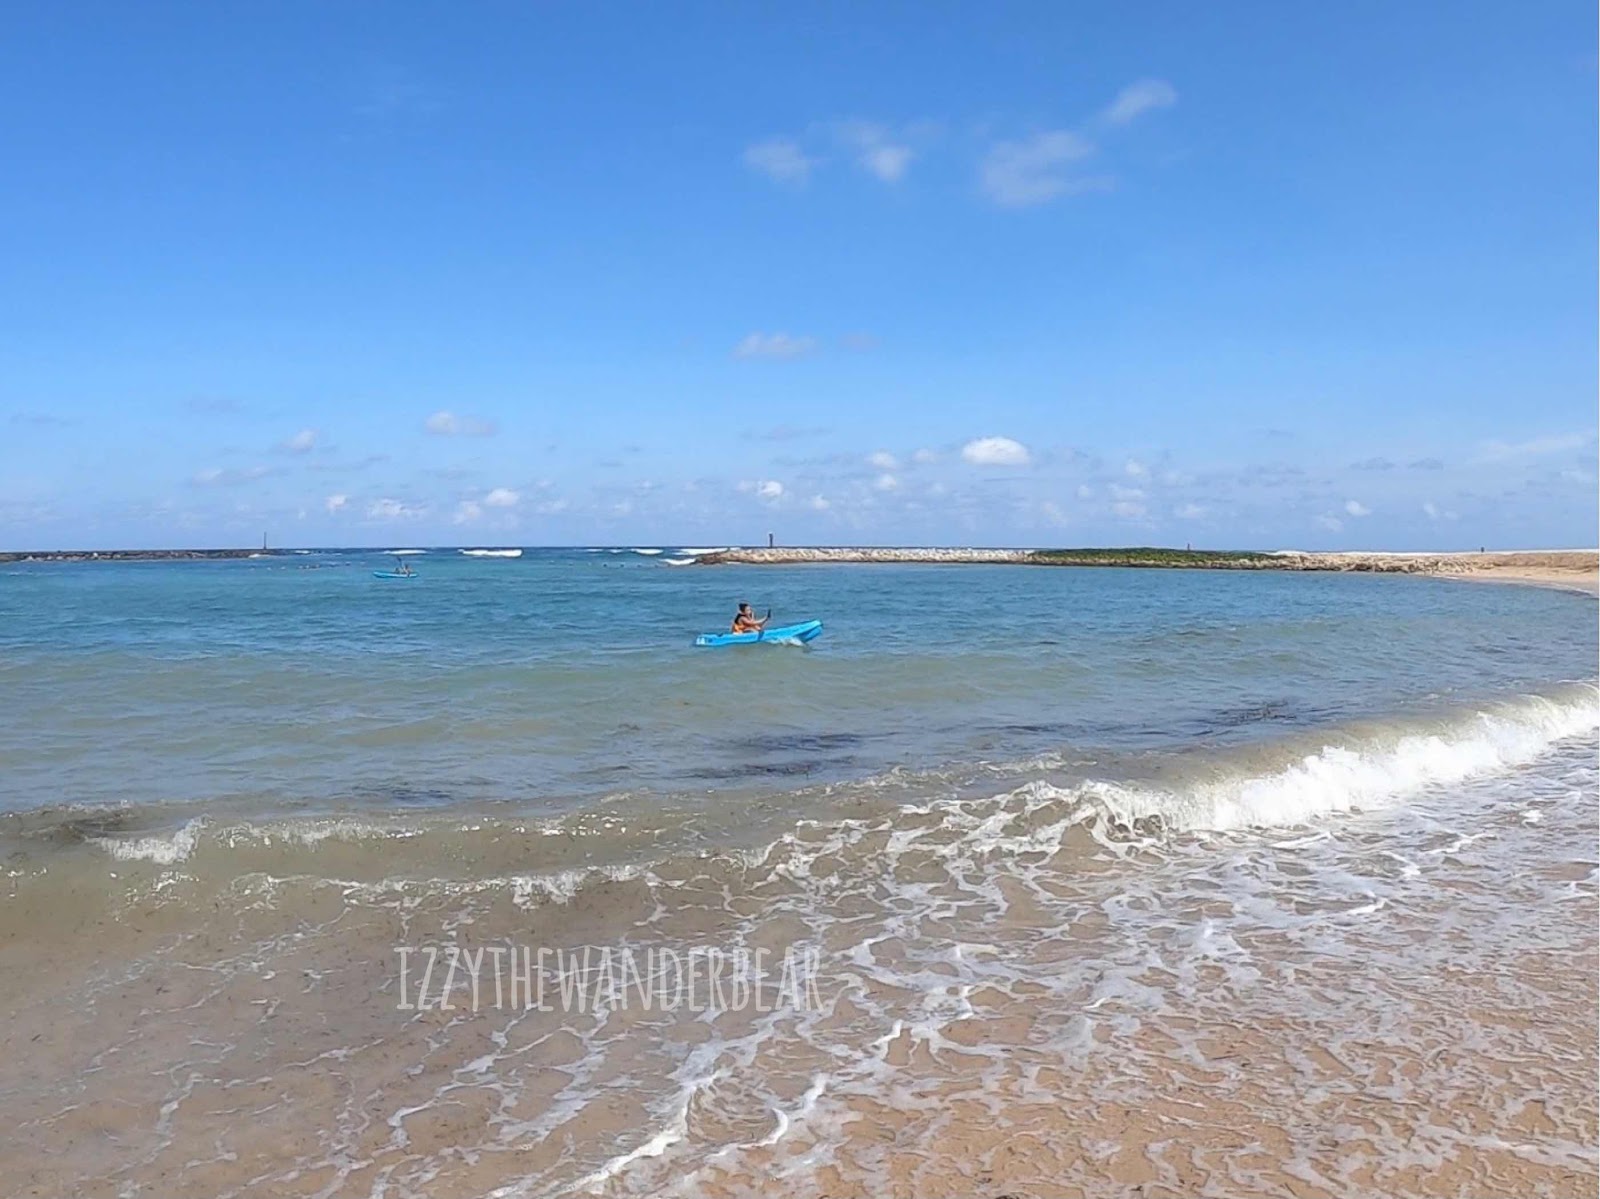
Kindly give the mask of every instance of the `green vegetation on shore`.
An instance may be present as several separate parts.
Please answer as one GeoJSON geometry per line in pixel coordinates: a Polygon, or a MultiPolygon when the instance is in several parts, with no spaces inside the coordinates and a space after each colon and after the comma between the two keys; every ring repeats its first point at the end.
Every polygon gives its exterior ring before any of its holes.
{"type": "Polygon", "coordinates": [[[254,549],[186,549],[182,550],[112,550],[90,551],[68,550],[0,552],[0,564],[23,563],[74,563],[96,561],[186,561],[213,559],[239,559],[274,555],[279,551],[254,549]]]}
{"type": "Polygon", "coordinates": [[[1027,556],[1030,562],[1043,565],[1079,566],[1232,568],[1241,569],[1281,567],[1285,565],[1281,557],[1269,553],[1246,551],[1181,550],[1155,547],[1128,547],[1124,548],[1090,548],[1034,550],[1027,556]]]}

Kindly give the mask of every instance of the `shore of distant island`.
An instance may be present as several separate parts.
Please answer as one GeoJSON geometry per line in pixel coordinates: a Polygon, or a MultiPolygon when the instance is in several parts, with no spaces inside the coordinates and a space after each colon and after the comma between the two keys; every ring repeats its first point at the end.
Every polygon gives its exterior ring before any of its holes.
{"type": "Polygon", "coordinates": [[[1599,554],[1593,550],[1441,552],[1405,552],[1215,551],[1151,547],[1052,549],[934,548],[896,547],[773,547],[730,550],[699,557],[700,565],[781,565],[843,563],[1005,564],[1051,566],[1394,573],[1564,586],[1593,593],[1600,591],[1599,554]]]}
{"type": "Polygon", "coordinates": [[[0,552],[0,564],[37,562],[68,563],[99,561],[184,561],[218,559],[243,559],[273,555],[282,551],[255,549],[223,549],[113,550],[87,551],[73,550],[0,552]]]}

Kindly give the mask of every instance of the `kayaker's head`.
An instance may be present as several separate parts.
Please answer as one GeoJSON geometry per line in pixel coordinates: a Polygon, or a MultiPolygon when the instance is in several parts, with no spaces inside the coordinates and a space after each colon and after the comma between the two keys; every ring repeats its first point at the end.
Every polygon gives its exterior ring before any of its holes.
{"type": "Polygon", "coordinates": [[[747,602],[740,602],[738,605],[738,612],[743,615],[751,615],[751,605],[747,602]]]}

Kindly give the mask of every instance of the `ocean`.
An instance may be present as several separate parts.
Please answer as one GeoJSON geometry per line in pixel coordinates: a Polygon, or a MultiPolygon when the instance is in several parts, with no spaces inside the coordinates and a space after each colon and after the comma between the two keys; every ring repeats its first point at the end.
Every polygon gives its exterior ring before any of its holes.
{"type": "Polygon", "coordinates": [[[6,1014],[0,1094],[0,1174],[14,1193],[132,1196],[806,1195],[1588,1193],[1596,1186],[1597,625],[1594,599],[1567,591],[1389,575],[925,565],[697,567],[679,546],[408,554],[415,580],[374,579],[394,561],[370,549],[280,553],[246,560],[0,566],[0,994],[6,1014]],[[741,599],[782,623],[821,618],[813,644],[695,649],[695,634],[725,629],[741,599]]]}

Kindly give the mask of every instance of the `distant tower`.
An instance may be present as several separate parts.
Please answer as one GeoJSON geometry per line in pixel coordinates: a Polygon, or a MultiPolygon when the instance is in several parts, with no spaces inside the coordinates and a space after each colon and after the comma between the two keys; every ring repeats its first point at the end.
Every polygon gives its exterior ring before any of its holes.
{"type": "Polygon", "coordinates": [[[263,534],[262,549],[263,552],[266,552],[268,547],[267,544],[267,534],[264,530],[263,534]]]}
{"type": "Polygon", "coordinates": [[[769,531],[768,536],[768,547],[772,549],[775,545],[775,534],[769,531]]]}

